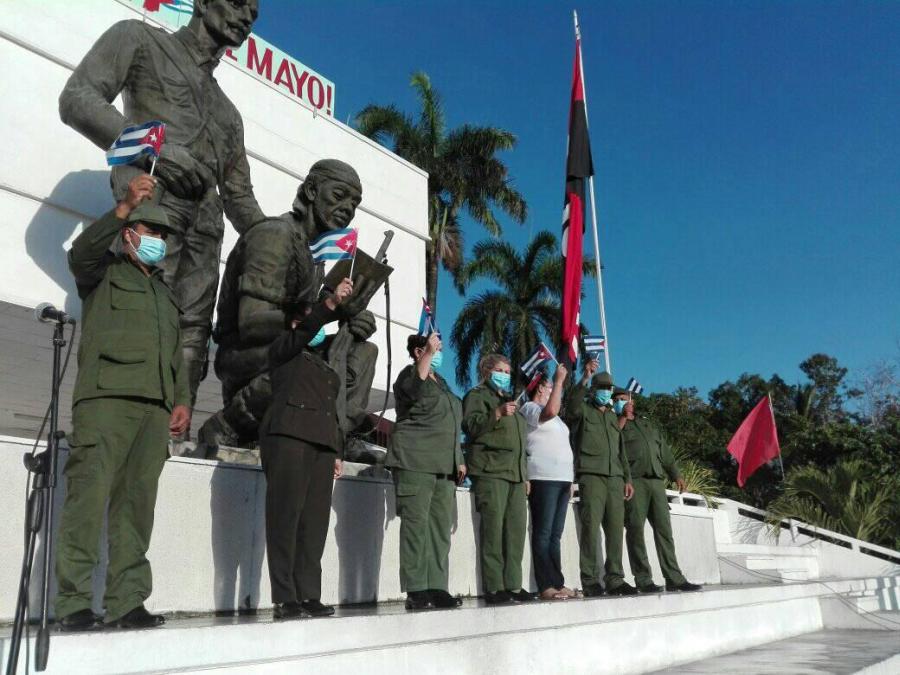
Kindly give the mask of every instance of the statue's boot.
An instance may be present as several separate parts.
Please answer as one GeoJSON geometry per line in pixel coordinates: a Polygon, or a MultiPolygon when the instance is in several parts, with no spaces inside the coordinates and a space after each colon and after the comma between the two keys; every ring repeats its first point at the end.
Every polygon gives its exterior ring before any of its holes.
{"type": "Polygon", "coordinates": [[[237,432],[228,421],[226,414],[226,409],[222,409],[206,420],[199,430],[196,451],[196,456],[209,459],[215,459],[218,453],[219,446],[237,446],[240,442],[240,438],[237,432]]]}

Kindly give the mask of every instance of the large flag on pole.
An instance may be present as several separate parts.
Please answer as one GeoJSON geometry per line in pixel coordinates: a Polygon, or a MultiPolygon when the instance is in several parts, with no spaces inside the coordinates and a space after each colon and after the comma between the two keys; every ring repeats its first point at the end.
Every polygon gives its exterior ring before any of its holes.
{"type": "Polygon", "coordinates": [[[564,262],[560,350],[560,362],[573,370],[578,357],[579,326],[582,278],[586,179],[594,174],[587,125],[581,63],[581,37],[576,35],[576,43],[573,82],[571,94],[565,192],[562,228],[562,251],[564,262]]]}
{"type": "Polygon", "coordinates": [[[739,467],[737,480],[738,486],[743,487],[749,477],[762,465],[780,455],[780,449],[774,415],[769,397],[766,396],[757,404],[740,426],[727,446],[728,452],[737,460],[739,467]]]}

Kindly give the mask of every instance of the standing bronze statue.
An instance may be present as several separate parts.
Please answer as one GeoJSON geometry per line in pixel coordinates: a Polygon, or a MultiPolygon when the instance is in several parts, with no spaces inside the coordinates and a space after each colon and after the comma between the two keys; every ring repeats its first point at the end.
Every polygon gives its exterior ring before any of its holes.
{"type": "MultiPolygon", "coordinates": [[[[173,34],[134,19],[116,23],[99,38],[71,75],[60,97],[60,118],[104,150],[109,147],[126,126],[159,119],[167,124],[165,141],[154,172],[161,182],[154,199],[165,211],[172,228],[165,259],[161,265],[165,282],[173,289],[182,312],[180,318],[184,363],[187,370],[192,406],[205,371],[224,229],[223,210],[240,234],[264,218],[253,192],[244,144],[242,118],[212,75],[226,49],[239,46],[249,35],[258,13],[258,0],[195,0],[193,16],[188,25],[173,34]],[[124,115],[111,104],[121,93],[124,103],[124,115]]],[[[150,168],[148,160],[141,164],[115,167],[110,178],[115,199],[121,200],[131,179],[150,168]]]]}
{"type": "MultiPolygon", "coordinates": [[[[345,228],[351,223],[363,195],[359,176],[350,165],[335,159],[316,161],[298,190],[292,210],[279,217],[266,219],[241,236],[229,255],[219,295],[217,323],[214,334],[218,346],[214,370],[221,381],[224,407],[205,423],[198,434],[201,453],[214,458],[218,445],[244,445],[257,439],[259,425],[272,397],[267,357],[269,345],[285,330],[284,308],[312,294],[332,292],[324,287],[324,262],[314,263],[309,244],[324,232],[345,228]]],[[[367,420],[367,403],[374,376],[378,347],[367,341],[376,330],[374,315],[365,308],[375,289],[363,278],[355,274],[354,295],[338,307],[339,331],[314,346],[343,382],[338,401],[339,420],[345,435],[363,426],[367,420]]]]}

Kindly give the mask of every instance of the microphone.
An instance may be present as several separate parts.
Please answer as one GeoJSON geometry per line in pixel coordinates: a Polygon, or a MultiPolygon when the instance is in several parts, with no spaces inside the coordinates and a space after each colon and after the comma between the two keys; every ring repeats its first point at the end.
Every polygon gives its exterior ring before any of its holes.
{"type": "Polygon", "coordinates": [[[51,323],[55,322],[60,323],[76,324],[75,319],[67,314],[63,311],[56,308],[50,303],[45,302],[38,305],[34,310],[34,315],[36,320],[43,322],[51,323]]]}

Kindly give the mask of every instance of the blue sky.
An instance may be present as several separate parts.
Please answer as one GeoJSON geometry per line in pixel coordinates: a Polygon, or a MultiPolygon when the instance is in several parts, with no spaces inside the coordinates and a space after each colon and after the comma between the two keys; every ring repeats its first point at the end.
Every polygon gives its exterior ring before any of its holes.
{"type": "MultiPolygon", "coordinates": [[[[778,373],[791,383],[802,377],[796,365],[813,352],[829,352],[851,369],[851,379],[878,360],[896,358],[900,349],[900,189],[900,77],[900,2],[654,2],[587,2],[578,8],[582,32],[613,373],[619,381],[635,375],[649,391],[670,391],[679,386],[697,386],[702,394],[743,372],[778,373]]],[[[450,127],[468,123],[502,126],[518,135],[518,147],[504,157],[531,213],[524,227],[504,219],[504,237],[521,247],[541,228],[559,233],[568,104],[574,43],[570,4],[557,2],[263,1],[256,32],[335,82],[337,117],[344,121],[368,103],[393,103],[410,112],[417,108],[407,83],[413,70],[425,70],[443,96],[450,127]]],[[[441,281],[438,320],[446,334],[463,302],[445,276],[441,281]]],[[[583,319],[593,331],[600,328],[593,282],[583,306],[583,319]]],[[[487,235],[469,222],[464,230],[468,246],[487,235]]]]}

